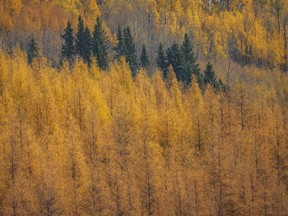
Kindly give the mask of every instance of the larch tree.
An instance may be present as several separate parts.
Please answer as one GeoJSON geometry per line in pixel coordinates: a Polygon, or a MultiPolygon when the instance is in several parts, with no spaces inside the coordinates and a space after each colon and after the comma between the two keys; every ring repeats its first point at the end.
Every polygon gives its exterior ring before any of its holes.
{"type": "Polygon", "coordinates": [[[153,215],[161,213],[161,204],[159,201],[162,195],[161,192],[161,178],[163,174],[162,171],[163,162],[160,156],[161,154],[161,148],[157,141],[157,126],[158,120],[157,113],[155,109],[155,96],[153,93],[153,88],[147,75],[142,71],[140,71],[137,76],[137,88],[140,97],[137,98],[137,102],[139,105],[140,116],[139,120],[139,138],[134,152],[136,160],[135,163],[135,176],[137,180],[138,189],[140,193],[141,207],[141,213],[147,215],[153,215]],[[151,101],[151,107],[150,105],[147,101],[151,101]]]}
{"type": "Polygon", "coordinates": [[[193,135],[193,142],[195,142],[194,147],[197,151],[202,152],[205,147],[204,142],[205,144],[205,137],[204,116],[204,102],[200,87],[199,87],[198,83],[194,77],[192,80],[191,86],[187,91],[186,95],[185,96],[185,103],[186,109],[188,109],[189,118],[191,118],[191,131],[193,135]],[[193,121],[194,123],[193,125],[192,123],[193,121]]]}

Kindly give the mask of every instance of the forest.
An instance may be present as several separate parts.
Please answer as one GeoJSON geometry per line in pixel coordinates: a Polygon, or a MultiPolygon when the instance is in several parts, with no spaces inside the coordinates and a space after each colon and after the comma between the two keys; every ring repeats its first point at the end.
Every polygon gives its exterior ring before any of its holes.
{"type": "Polygon", "coordinates": [[[0,216],[45,215],[50,216],[71,215],[75,216],[94,215],[124,216],[128,215],[227,216],[288,215],[288,1],[283,0],[23,0],[1,0],[0,5],[0,216]]]}

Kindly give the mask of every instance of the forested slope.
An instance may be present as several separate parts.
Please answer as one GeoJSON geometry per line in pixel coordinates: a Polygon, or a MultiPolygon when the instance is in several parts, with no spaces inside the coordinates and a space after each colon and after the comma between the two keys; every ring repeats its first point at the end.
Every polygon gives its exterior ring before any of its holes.
{"type": "Polygon", "coordinates": [[[0,5],[0,215],[207,215],[288,215],[288,91],[287,60],[287,0],[256,1],[246,0],[206,1],[122,0],[59,0],[3,0],[0,5]]]}
{"type": "Polygon", "coordinates": [[[263,70],[244,70],[237,77],[238,82],[227,92],[215,92],[208,86],[203,94],[194,79],[191,87],[184,93],[171,69],[165,82],[160,72],[156,72],[151,79],[141,70],[133,81],[128,64],[122,61],[113,64],[107,72],[102,72],[93,65],[88,71],[87,65],[79,61],[71,72],[67,64],[59,71],[43,64],[37,64],[32,67],[27,66],[26,59],[22,52],[15,50],[13,56],[1,53],[1,113],[0,214],[5,215],[149,215],[285,215],[288,211],[287,206],[288,166],[287,143],[288,114],[287,104],[288,82],[287,76],[275,71],[271,80],[271,73],[263,70]]]}
{"type": "Polygon", "coordinates": [[[71,0],[52,1],[38,0],[3,0],[0,6],[0,17],[1,47],[10,48],[16,46],[27,47],[29,36],[34,35],[41,45],[44,56],[56,63],[60,52],[61,38],[60,36],[69,18],[76,28],[78,15],[82,15],[89,27],[93,26],[98,15],[102,17],[109,28],[110,41],[115,44],[115,38],[118,26],[130,26],[135,39],[139,56],[143,41],[148,47],[149,55],[155,57],[156,48],[160,42],[169,46],[175,39],[180,41],[185,33],[193,35],[195,51],[200,59],[205,56],[213,60],[229,56],[240,63],[255,63],[266,66],[282,66],[285,70],[287,66],[287,40],[288,4],[286,0],[268,0],[264,1],[256,0],[191,0],[187,1],[181,0],[170,1],[166,0],[106,0],[71,0]]]}

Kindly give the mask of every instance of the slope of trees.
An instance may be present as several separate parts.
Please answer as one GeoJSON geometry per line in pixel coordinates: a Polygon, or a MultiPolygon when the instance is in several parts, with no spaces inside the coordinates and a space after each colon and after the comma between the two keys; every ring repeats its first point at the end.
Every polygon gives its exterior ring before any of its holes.
{"type": "Polygon", "coordinates": [[[143,42],[150,57],[155,59],[159,43],[168,44],[165,48],[182,39],[185,33],[194,36],[193,40],[196,56],[200,58],[207,58],[211,61],[228,57],[242,64],[251,63],[266,67],[279,67],[283,70],[287,70],[288,58],[288,41],[287,36],[288,4],[286,0],[269,0],[265,1],[253,0],[223,0],[215,1],[205,0],[201,1],[195,0],[188,1],[184,0],[169,1],[165,0],[148,0],[123,1],[115,0],[108,1],[80,0],[42,1],[38,0],[28,1],[5,0],[0,2],[0,48],[10,49],[16,46],[27,47],[28,38],[33,34],[37,42],[42,45],[43,53],[54,65],[59,62],[61,39],[60,35],[68,20],[76,20],[71,24],[76,30],[78,16],[81,15],[89,28],[93,27],[97,16],[101,16],[105,30],[111,29],[107,32],[110,43],[116,44],[117,26],[130,26],[130,31],[134,34],[137,56],[141,55],[143,42]]]}
{"type": "MultiPolygon", "coordinates": [[[[93,60],[97,63],[98,67],[103,70],[107,70],[111,62],[109,61],[108,54],[115,53],[116,61],[124,57],[130,67],[133,77],[135,77],[139,68],[144,68],[148,69],[149,64],[149,58],[145,44],[143,44],[140,58],[137,60],[136,45],[129,27],[122,29],[118,26],[117,39],[117,43],[113,50],[108,50],[109,44],[106,33],[98,16],[97,18],[93,33],[93,37],[91,38],[89,27],[84,28],[84,21],[80,15],[78,18],[78,30],[75,34],[70,22],[68,21],[67,26],[64,30],[62,37],[63,40],[61,58],[61,65],[63,60],[67,60],[72,68],[77,57],[80,58],[90,67],[93,60]]],[[[213,66],[209,61],[203,74],[201,71],[196,56],[195,56],[189,36],[185,33],[182,45],[181,46],[175,42],[167,49],[165,54],[162,43],[160,43],[157,57],[155,60],[159,69],[161,69],[165,79],[167,76],[168,67],[172,67],[175,72],[177,80],[181,82],[186,89],[191,85],[192,78],[195,78],[203,90],[208,83],[216,90],[224,89],[226,88],[221,80],[217,81],[215,73],[213,69],[213,66]]],[[[28,63],[31,64],[33,59],[31,57],[31,44],[29,44],[28,57],[28,63]]],[[[38,57],[35,53],[33,57],[38,57]]],[[[151,68],[149,71],[151,75],[151,68]]]]}
{"type": "Polygon", "coordinates": [[[0,215],[213,215],[249,215],[288,215],[288,73],[288,0],[278,0],[97,0],[1,0],[0,5],[0,215]]]}
{"type": "Polygon", "coordinates": [[[143,68],[133,78],[129,64],[123,57],[111,64],[107,71],[101,72],[94,62],[88,67],[81,58],[75,60],[74,67],[70,67],[66,60],[58,71],[41,60],[28,66],[26,54],[15,48],[12,53],[0,53],[0,133],[0,215],[288,215],[288,198],[287,189],[288,79],[287,75],[275,70],[271,79],[271,71],[252,67],[240,68],[227,91],[215,91],[212,87],[215,81],[212,68],[208,65],[205,73],[210,75],[203,81],[208,84],[205,90],[200,88],[195,78],[184,92],[171,66],[167,70],[167,76],[164,80],[162,72],[156,71],[151,78],[143,68]]]}

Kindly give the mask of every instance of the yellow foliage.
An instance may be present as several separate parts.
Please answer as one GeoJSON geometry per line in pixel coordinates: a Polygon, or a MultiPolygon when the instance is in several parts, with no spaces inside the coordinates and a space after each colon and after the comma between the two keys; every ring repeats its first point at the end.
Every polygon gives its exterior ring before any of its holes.
{"type": "MultiPolygon", "coordinates": [[[[209,214],[216,215],[219,210],[225,215],[233,211],[240,215],[248,209],[256,215],[260,215],[265,206],[263,195],[267,196],[266,205],[276,207],[268,209],[273,214],[278,211],[285,215],[288,211],[277,204],[287,202],[287,198],[283,191],[287,187],[285,167],[287,163],[287,120],[288,82],[287,75],[280,72],[252,67],[238,68],[227,91],[216,91],[209,86],[201,88],[193,77],[191,87],[183,89],[171,67],[165,81],[161,71],[156,71],[151,78],[144,69],[139,70],[134,80],[130,69],[124,58],[114,64],[106,71],[101,71],[92,63],[90,68],[80,60],[76,60],[74,67],[70,69],[69,64],[64,63],[60,71],[45,64],[36,67],[27,65],[26,56],[17,48],[10,56],[4,52],[0,55],[0,215],[40,215],[44,214],[89,215],[96,212],[105,215],[139,215],[143,214],[168,215],[172,212],[181,215],[193,212],[204,215],[209,214]],[[238,200],[241,193],[245,202],[238,200]],[[257,190],[251,191],[251,183],[257,190]],[[253,194],[255,201],[249,199],[253,194]],[[277,197],[278,202],[272,200],[277,197]]],[[[255,50],[264,55],[266,46],[254,44],[255,50]]],[[[263,31],[260,25],[249,30],[249,37],[253,39],[254,31],[263,31]]],[[[213,40],[217,39],[219,32],[207,27],[207,31],[215,31],[213,40]]],[[[226,31],[232,31],[228,24],[222,28],[226,31]]],[[[214,22],[210,17],[206,24],[214,22]]]]}

